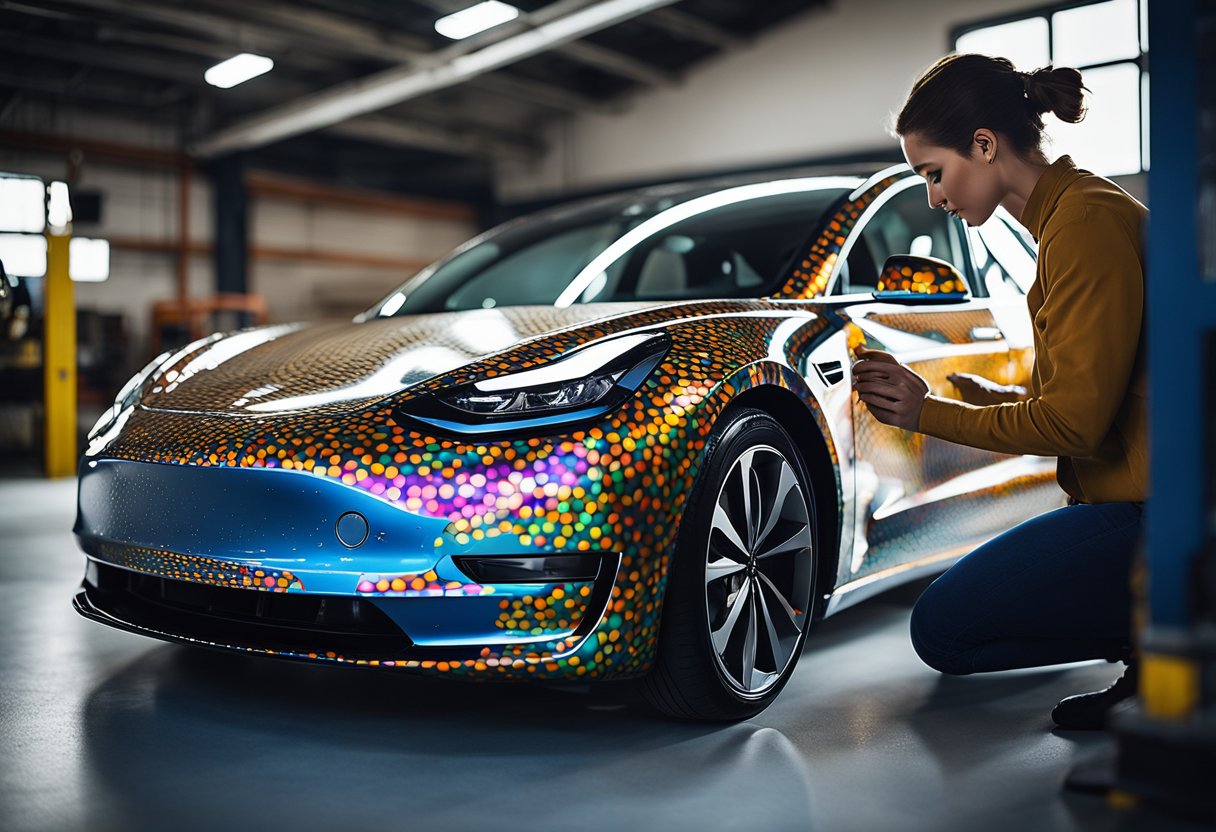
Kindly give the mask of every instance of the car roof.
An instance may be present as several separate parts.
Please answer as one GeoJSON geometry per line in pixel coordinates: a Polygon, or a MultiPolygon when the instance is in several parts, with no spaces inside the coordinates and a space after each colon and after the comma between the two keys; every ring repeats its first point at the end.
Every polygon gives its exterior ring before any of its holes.
{"type": "Polygon", "coordinates": [[[622,190],[559,202],[542,209],[528,212],[515,219],[533,221],[566,217],[587,211],[621,209],[633,203],[667,198],[673,202],[681,202],[735,187],[783,180],[821,177],[825,180],[838,180],[844,177],[856,177],[859,184],[875,174],[898,166],[891,162],[874,161],[848,164],[801,166],[708,178],[675,181],[622,190]]]}

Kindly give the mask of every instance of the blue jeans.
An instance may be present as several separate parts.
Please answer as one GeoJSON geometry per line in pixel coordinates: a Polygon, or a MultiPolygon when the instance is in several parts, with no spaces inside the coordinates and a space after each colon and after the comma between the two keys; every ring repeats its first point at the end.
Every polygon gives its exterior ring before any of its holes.
{"type": "Polygon", "coordinates": [[[910,617],[913,648],[928,665],[948,675],[1050,665],[1092,659],[1118,660],[1127,656],[1132,640],[1130,575],[1142,528],[1142,504],[1127,502],[1070,505],[1027,520],[972,551],[932,583],[919,598],[910,617]]]}

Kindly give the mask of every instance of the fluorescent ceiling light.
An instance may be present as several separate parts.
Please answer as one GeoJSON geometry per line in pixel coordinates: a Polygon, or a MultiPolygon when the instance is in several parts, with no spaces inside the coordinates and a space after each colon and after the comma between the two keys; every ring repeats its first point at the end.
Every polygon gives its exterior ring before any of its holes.
{"type": "Polygon", "coordinates": [[[495,0],[486,1],[436,20],[435,27],[437,32],[453,40],[463,39],[512,20],[519,16],[519,10],[511,5],[495,0]]]}
{"type": "Polygon", "coordinates": [[[9,275],[30,278],[45,277],[47,257],[47,242],[45,236],[30,234],[0,234],[0,259],[9,275]]]}
{"type": "Polygon", "coordinates": [[[46,191],[42,181],[36,178],[0,178],[0,231],[41,233],[45,228],[46,198],[46,191]]]}
{"type": "Polygon", "coordinates": [[[75,237],[70,240],[69,257],[69,272],[71,280],[81,282],[103,282],[109,277],[110,246],[108,240],[75,237]]]}
{"type": "Polygon", "coordinates": [[[209,68],[204,75],[205,80],[210,84],[218,87],[227,89],[270,71],[275,63],[270,58],[249,53],[241,53],[209,68]]]}

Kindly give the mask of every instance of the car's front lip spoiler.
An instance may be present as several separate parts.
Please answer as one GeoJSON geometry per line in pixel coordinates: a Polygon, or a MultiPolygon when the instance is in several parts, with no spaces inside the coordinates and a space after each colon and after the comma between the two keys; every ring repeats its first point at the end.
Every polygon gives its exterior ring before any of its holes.
{"type": "MultiPolygon", "coordinates": [[[[413,644],[404,633],[386,634],[370,639],[365,635],[334,639],[333,634],[316,633],[285,627],[275,627],[257,623],[238,625],[202,616],[169,615],[164,621],[154,619],[140,603],[121,592],[104,591],[86,579],[73,597],[73,608],[84,617],[117,629],[180,644],[299,660],[392,666],[397,661],[406,661],[413,644]],[[305,639],[308,646],[286,646],[281,635],[291,630],[292,637],[305,639]],[[234,637],[223,637],[231,632],[234,637]]],[[[449,651],[455,659],[459,651],[449,651]]]]}

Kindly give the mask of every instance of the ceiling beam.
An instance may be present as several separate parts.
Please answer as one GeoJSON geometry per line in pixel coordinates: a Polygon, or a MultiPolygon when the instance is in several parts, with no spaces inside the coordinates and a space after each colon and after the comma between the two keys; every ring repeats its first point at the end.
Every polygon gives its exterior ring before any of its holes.
{"type": "Polygon", "coordinates": [[[469,81],[468,85],[483,91],[512,98],[549,109],[567,113],[596,112],[604,114],[620,113],[625,107],[621,102],[600,101],[579,93],[558,86],[530,80],[524,81],[515,76],[499,72],[482,75],[469,81]]]}
{"type": "MultiPolygon", "coordinates": [[[[147,89],[143,90],[133,89],[129,83],[117,84],[93,81],[87,78],[55,79],[44,77],[32,77],[27,74],[14,75],[0,71],[0,87],[55,97],[93,102],[102,101],[116,105],[140,108],[160,108],[182,102],[187,96],[187,92],[181,85],[171,85],[157,90],[147,89]]],[[[90,69],[84,69],[79,71],[88,74],[90,69]]]]}
{"type": "MultiPolygon", "coordinates": [[[[650,86],[662,86],[676,83],[677,77],[635,58],[601,46],[581,41],[575,41],[554,47],[554,51],[571,59],[650,86]]],[[[481,36],[488,40],[499,40],[537,27],[591,5],[594,0],[565,0],[565,2],[552,3],[530,13],[522,13],[512,21],[489,30],[481,36]]],[[[467,5],[463,0],[416,0],[444,15],[454,12],[467,5]]],[[[477,41],[471,38],[461,43],[467,53],[480,46],[477,41]]]]}
{"type": "Polygon", "coordinates": [[[673,8],[659,9],[644,19],[647,23],[682,37],[725,49],[734,49],[744,45],[750,40],[729,32],[703,19],[673,8]]]}
{"type": "MultiPolygon", "coordinates": [[[[543,145],[520,137],[491,136],[489,128],[420,124],[397,117],[378,117],[371,121],[333,132],[390,145],[415,147],[460,155],[509,160],[534,159],[543,152],[543,145]]],[[[0,49],[7,52],[140,75],[197,87],[204,86],[201,75],[169,57],[153,57],[127,51],[119,52],[100,46],[75,45],[71,50],[61,50],[53,39],[26,37],[15,39],[0,33],[0,49]]],[[[113,104],[124,103],[147,107],[168,105],[183,99],[184,92],[181,86],[171,86],[159,92],[117,94],[117,88],[89,84],[76,91],[68,83],[0,74],[0,85],[34,92],[66,95],[86,100],[101,99],[113,104]]],[[[425,118],[439,115],[438,108],[427,107],[417,114],[425,118]]],[[[268,104],[273,94],[269,89],[258,98],[268,104]]],[[[460,114],[449,110],[443,114],[450,119],[460,114]]]]}
{"type": "MultiPolygon", "coordinates": [[[[271,27],[252,24],[244,20],[158,4],[149,4],[127,0],[57,0],[59,8],[74,7],[100,11],[189,32],[202,33],[219,41],[239,48],[264,54],[286,51],[291,46],[288,37],[271,27]]],[[[308,45],[323,48],[326,44],[319,40],[308,45]]]]}
{"type": "Polygon", "coordinates": [[[517,161],[531,161],[543,155],[544,145],[533,141],[487,134],[483,132],[439,127],[397,120],[373,115],[350,119],[326,128],[326,132],[386,144],[420,148],[457,155],[517,161]]]}
{"type": "Polygon", "coordinates": [[[244,0],[210,0],[210,6],[228,10],[228,14],[239,15],[242,20],[255,20],[276,28],[311,39],[322,39],[333,48],[353,50],[364,56],[372,56],[393,62],[416,60],[432,51],[430,43],[424,38],[359,21],[355,19],[310,8],[298,3],[284,3],[273,0],[257,0],[251,3],[244,0]]]}
{"type": "Polygon", "coordinates": [[[446,49],[434,53],[416,65],[393,68],[353,82],[346,83],[273,109],[259,116],[243,120],[202,140],[190,149],[196,156],[211,157],[258,146],[312,131],[459,83],[672,3],[677,0],[607,0],[488,46],[477,51],[452,57],[446,49]]]}
{"type": "Polygon", "coordinates": [[[175,60],[169,55],[159,56],[128,50],[119,51],[105,46],[76,43],[65,49],[63,43],[54,39],[0,31],[0,44],[5,53],[24,55],[49,61],[102,68],[122,73],[199,86],[202,82],[201,73],[179,60],[175,60]]]}
{"type": "Polygon", "coordinates": [[[631,79],[649,86],[668,86],[676,84],[679,79],[673,74],[609,49],[584,41],[578,41],[564,44],[556,51],[561,55],[619,76],[631,79]]]}
{"type": "MultiPolygon", "coordinates": [[[[56,0],[61,6],[93,9],[174,28],[215,39],[219,48],[245,48],[284,60],[290,65],[310,55],[300,45],[314,52],[345,59],[368,57],[397,64],[416,63],[435,53],[418,49],[419,41],[405,36],[386,37],[379,29],[317,12],[296,16],[297,7],[259,0],[256,4],[240,4],[241,16],[235,20],[229,17],[134,0],[56,0]],[[272,22],[260,23],[250,18],[252,13],[264,18],[272,15],[274,20],[291,19],[290,34],[272,22]]],[[[529,79],[505,78],[500,73],[491,81],[487,75],[473,80],[471,85],[528,103],[563,112],[586,112],[606,109],[599,102],[557,86],[529,79]]],[[[591,5],[595,0],[559,0],[527,16],[528,23],[515,29],[509,24],[447,47],[445,54],[452,56],[467,53],[516,31],[525,31],[567,12],[591,5]]]]}

